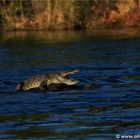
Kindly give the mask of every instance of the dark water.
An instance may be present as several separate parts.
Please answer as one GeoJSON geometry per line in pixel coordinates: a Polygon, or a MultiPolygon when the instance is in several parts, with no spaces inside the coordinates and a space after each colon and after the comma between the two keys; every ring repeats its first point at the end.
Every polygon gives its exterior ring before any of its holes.
{"type": "Polygon", "coordinates": [[[79,32],[54,32],[50,33],[42,32],[11,32],[1,34],[0,49],[0,139],[50,139],[61,140],[65,139],[88,140],[109,140],[116,139],[116,134],[124,135],[125,134],[140,134],[140,36],[139,31],[128,30],[130,31],[104,31],[91,33],[79,32]],[[34,75],[60,71],[65,70],[71,70],[73,69],[78,69],[81,71],[71,77],[80,80],[82,85],[89,83],[96,83],[99,87],[99,88],[87,90],[51,92],[23,92],[19,93],[15,92],[15,87],[18,82],[34,75]]]}

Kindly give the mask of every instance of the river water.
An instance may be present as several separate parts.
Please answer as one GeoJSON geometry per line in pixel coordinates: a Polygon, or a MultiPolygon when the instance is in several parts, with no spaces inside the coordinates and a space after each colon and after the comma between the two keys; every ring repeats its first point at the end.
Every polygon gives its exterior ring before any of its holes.
{"type": "Polygon", "coordinates": [[[30,32],[5,32],[0,35],[0,139],[46,139],[63,140],[68,139],[73,140],[112,140],[116,139],[116,133],[120,136],[127,135],[140,135],[140,31],[131,29],[129,30],[118,30],[86,32],[73,32],[69,31],[65,32],[40,32],[36,31],[30,32]],[[17,83],[30,77],[39,74],[43,74],[57,72],[65,70],[72,70],[79,68],[80,72],[72,76],[72,78],[80,80],[82,85],[93,83],[97,84],[99,87],[94,89],[52,92],[15,92],[15,88],[17,83]]]}

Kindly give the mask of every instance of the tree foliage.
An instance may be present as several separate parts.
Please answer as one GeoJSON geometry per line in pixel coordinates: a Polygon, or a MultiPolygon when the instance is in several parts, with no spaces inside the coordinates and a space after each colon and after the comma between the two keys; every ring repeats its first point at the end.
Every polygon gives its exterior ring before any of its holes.
{"type": "Polygon", "coordinates": [[[16,0],[12,1],[8,0],[3,0],[1,1],[0,2],[0,21],[1,29],[16,30],[34,30],[32,29],[38,30],[36,29],[45,30],[56,30],[79,29],[85,29],[104,28],[125,27],[129,27],[140,26],[140,0],[86,0],[88,1],[80,0],[45,0],[47,1],[39,0],[38,1],[30,0],[26,1],[22,0],[16,0]]]}

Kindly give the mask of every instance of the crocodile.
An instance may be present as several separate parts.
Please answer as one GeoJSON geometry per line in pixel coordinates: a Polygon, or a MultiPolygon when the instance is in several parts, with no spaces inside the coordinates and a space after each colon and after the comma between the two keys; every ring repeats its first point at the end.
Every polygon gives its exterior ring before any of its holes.
{"type": "Polygon", "coordinates": [[[39,75],[32,77],[31,78],[21,82],[16,86],[16,91],[23,91],[40,90],[59,90],[64,88],[73,87],[71,86],[75,85],[79,83],[79,80],[74,80],[69,78],[68,76],[75,73],[79,72],[79,70],[74,70],[70,71],[65,71],[58,73],[49,74],[43,75],[39,75]]]}
{"type": "Polygon", "coordinates": [[[77,83],[81,82],[78,80],[70,79],[69,76],[70,75],[74,74],[80,71],[78,70],[72,70],[70,71],[65,71],[57,73],[48,74],[44,75],[39,75],[32,77],[31,78],[21,82],[16,86],[16,91],[56,91],[73,90],[88,90],[96,88],[100,87],[94,83],[87,84],[82,86],[79,84],[77,83]]]}

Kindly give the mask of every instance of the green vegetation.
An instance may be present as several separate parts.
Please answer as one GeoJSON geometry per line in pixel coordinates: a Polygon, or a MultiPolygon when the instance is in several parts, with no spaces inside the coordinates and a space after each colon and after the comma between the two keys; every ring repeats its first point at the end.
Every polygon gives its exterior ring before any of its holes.
{"type": "Polygon", "coordinates": [[[0,25],[1,29],[8,30],[56,30],[79,29],[94,29],[99,28],[134,27],[140,27],[140,0],[86,0],[88,1],[80,0],[39,0],[36,1],[32,0],[25,1],[23,0],[0,0],[0,25]]]}

